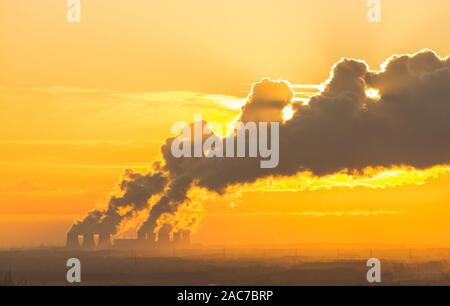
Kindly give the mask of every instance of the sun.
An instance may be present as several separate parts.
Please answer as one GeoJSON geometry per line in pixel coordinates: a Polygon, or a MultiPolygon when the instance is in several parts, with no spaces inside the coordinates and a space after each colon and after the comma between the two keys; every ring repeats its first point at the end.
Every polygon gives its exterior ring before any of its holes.
{"type": "Polygon", "coordinates": [[[288,121],[288,120],[292,119],[293,115],[294,115],[294,111],[292,105],[287,105],[282,111],[282,117],[284,121],[288,121]]]}
{"type": "Polygon", "coordinates": [[[371,89],[373,88],[366,90],[366,96],[373,99],[378,99],[380,98],[380,94],[378,89],[371,89]]]}

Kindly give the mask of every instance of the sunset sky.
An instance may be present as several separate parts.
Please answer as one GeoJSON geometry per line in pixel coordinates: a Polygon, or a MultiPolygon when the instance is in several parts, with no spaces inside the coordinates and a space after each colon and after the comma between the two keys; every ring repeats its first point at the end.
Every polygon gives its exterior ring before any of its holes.
{"type": "MultiPolygon", "coordinates": [[[[66,22],[66,4],[64,0],[0,0],[0,174],[0,248],[13,246],[62,245],[72,223],[94,208],[104,207],[110,195],[117,191],[117,184],[125,169],[146,170],[160,154],[160,146],[170,134],[170,127],[177,121],[192,121],[195,114],[201,113],[205,119],[225,123],[235,119],[253,83],[264,77],[287,80],[294,85],[318,85],[326,81],[334,64],[344,57],[363,59],[374,71],[393,54],[414,53],[425,48],[433,50],[443,58],[450,54],[450,1],[382,0],[382,22],[374,25],[366,20],[366,0],[207,0],[129,1],[82,0],[81,24],[66,22]]],[[[450,246],[450,172],[443,169],[394,173],[359,183],[337,184],[349,178],[327,178],[304,190],[283,189],[283,181],[274,187],[246,186],[233,198],[213,196],[205,199],[203,218],[192,241],[204,244],[237,244],[348,243],[450,246]]],[[[120,234],[133,237],[134,228],[120,234]]]]}

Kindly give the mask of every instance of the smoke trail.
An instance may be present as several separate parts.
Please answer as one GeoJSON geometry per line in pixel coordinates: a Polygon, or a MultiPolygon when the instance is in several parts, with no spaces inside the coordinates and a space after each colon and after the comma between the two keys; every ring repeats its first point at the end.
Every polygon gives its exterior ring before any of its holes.
{"type": "MultiPolygon", "coordinates": [[[[161,148],[164,161],[159,171],[147,175],[129,174],[122,184],[123,197],[111,199],[107,210],[91,212],[84,220],[73,227],[80,232],[88,230],[103,230],[115,232],[118,224],[144,207],[152,196],[164,192],[158,202],[152,207],[148,218],[139,230],[140,236],[157,231],[158,221],[164,215],[175,215],[182,204],[190,201],[188,193],[191,188],[198,187],[221,194],[226,193],[228,187],[251,183],[266,177],[291,177],[306,172],[316,176],[323,176],[336,173],[356,173],[368,168],[404,166],[421,169],[450,164],[450,115],[450,59],[437,56],[434,52],[426,50],[412,55],[394,56],[387,60],[380,71],[371,71],[363,61],[343,59],[334,66],[329,80],[323,84],[323,90],[306,104],[294,103],[292,88],[288,82],[264,79],[254,84],[239,117],[241,121],[280,122],[280,161],[278,167],[271,169],[261,169],[259,161],[253,158],[175,158],[171,152],[171,145],[175,138],[169,138],[161,148]],[[290,105],[295,113],[289,121],[283,121],[283,109],[290,105]],[[377,90],[380,96],[367,95],[368,90],[377,90]],[[118,214],[123,207],[131,209],[124,215],[118,214]]],[[[218,141],[223,143],[227,142],[225,138],[218,141]]],[[[237,135],[229,135],[232,139],[237,135]]]]}
{"type": "Polygon", "coordinates": [[[152,231],[161,214],[176,212],[178,207],[186,198],[187,191],[194,185],[219,193],[224,193],[230,186],[253,182],[264,177],[289,177],[307,171],[318,177],[344,171],[354,173],[369,167],[390,167],[403,165],[422,169],[450,163],[450,109],[450,59],[438,57],[434,52],[426,50],[413,55],[394,56],[386,61],[381,71],[371,71],[364,62],[351,59],[343,59],[334,66],[330,77],[321,93],[313,97],[307,105],[292,103],[293,92],[288,82],[264,79],[254,85],[246,103],[241,110],[240,120],[244,122],[251,121],[277,121],[282,123],[280,130],[280,163],[276,169],[261,169],[258,161],[250,158],[174,158],[170,150],[174,138],[168,139],[162,149],[165,162],[163,168],[170,174],[171,180],[169,191],[152,210],[149,218],[140,231],[152,231]],[[290,104],[295,112],[293,118],[283,123],[282,110],[290,104]],[[379,97],[367,96],[368,89],[378,89],[379,97]]]}
{"type": "Polygon", "coordinates": [[[147,208],[147,203],[152,197],[161,193],[168,182],[166,175],[162,171],[151,172],[144,174],[136,173],[130,170],[127,170],[122,181],[119,186],[123,193],[121,197],[114,196],[111,198],[105,210],[96,210],[89,213],[85,219],[77,223],[72,227],[71,232],[79,234],[95,233],[114,234],[116,233],[121,223],[128,219],[133,217],[138,212],[147,208]]]}

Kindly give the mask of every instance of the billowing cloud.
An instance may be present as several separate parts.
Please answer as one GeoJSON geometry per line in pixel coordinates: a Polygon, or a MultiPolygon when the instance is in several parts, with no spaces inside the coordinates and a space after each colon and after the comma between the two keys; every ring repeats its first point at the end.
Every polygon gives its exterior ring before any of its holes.
{"type": "Polygon", "coordinates": [[[155,229],[157,221],[163,214],[175,214],[180,205],[189,201],[188,192],[193,186],[202,187],[218,193],[225,193],[228,187],[253,182],[266,177],[284,177],[306,172],[319,176],[345,172],[354,173],[367,168],[405,166],[422,169],[438,165],[450,164],[450,81],[450,58],[441,58],[431,51],[425,50],[413,55],[394,56],[387,60],[380,71],[371,71],[365,62],[344,58],[333,67],[329,80],[323,84],[323,90],[311,98],[308,104],[294,103],[292,89],[288,82],[264,79],[254,85],[246,103],[241,109],[240,121],[280,121],[280,161],[278,167],[271,169],[262,169],[258,160],[253,158],[175,158],[171,153],[171,145],[175,138],[168,139],[162,147],[164,162],[161,169],[167,176],[167,185],[160,199],[152,208],[148,219],[141,228],[140,232],[151,232],[155,229]],[[287,106],[292,106],[295,112],[294,116],[285,123],[282,119],[282,111],[287,106]],[[369,89],[378,90],[379,96],[366,95],[369,89]]]}
{"type": "Polygon", "coordinates": [[[119,186],[122,192],[122,196],[112,196],[106,209],[102,210],[95,210],[89,213],[84,220],[78,222],[72,227],[71,232],[79,234],[95,233],[102,234],[115,234],[122,222],[134,217],[136,213],[148,208],[148,201],[154,196],[159,194],[163,191],[168,179],[161,171],[152,171],[146,174],[136,173],[130,170],[127,170],[119,186]]]}
{"type": "Polygon", "coordinates": [[[275,81],[265,78],[252,86],[251,93],[248,98],[247,103],[243,106],[239,120],[244,123],[249,121],[258,122],[262,121],[269,122],[282,121],[283,109],[290,104],[293,98],[293,92],[288,82],[282,81],[275,81]]]}

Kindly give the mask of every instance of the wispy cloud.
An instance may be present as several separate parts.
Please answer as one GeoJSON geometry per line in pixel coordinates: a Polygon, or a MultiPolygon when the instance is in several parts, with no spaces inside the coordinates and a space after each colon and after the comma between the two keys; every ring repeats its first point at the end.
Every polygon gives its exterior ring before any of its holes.
{"type": "Polygon", "coordinates": [[[227,95],[206,93],[190,91],[168,91],[144,92],[122,91],[103,89],[68,87],[38,87],[10,88],[0,87],[0,94],[14,94],[25,95],[32,94],[53,96],[59,98],[72,98],[77,99],[81,98],[85,99],[87,95],[92,98],[91,100],[96,102],[103,101],[114,102],[141,103],[159,108],[174,105],[185,108],[205,108],[205,107],[222,109],[239,110],[245,102],[246,97],[238,97],[227,95]]]}

